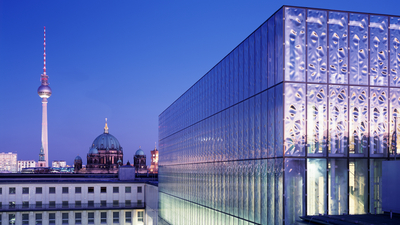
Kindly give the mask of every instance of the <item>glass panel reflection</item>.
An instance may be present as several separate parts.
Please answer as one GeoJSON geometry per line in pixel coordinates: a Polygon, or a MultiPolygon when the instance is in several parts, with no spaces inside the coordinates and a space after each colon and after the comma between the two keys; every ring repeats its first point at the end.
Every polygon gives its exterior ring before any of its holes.
{"type": "Polygon", "coordinates": [[[328,171],[329,191],[329,215],[341,215],[348,212],[348,197],[347,192],[348,184],[347,186],[348,181],[347,176],[348,178],[348,172],[347,168],[348,164],[346,159],[329,159],[328,163],[329,173],[328,171]]]}

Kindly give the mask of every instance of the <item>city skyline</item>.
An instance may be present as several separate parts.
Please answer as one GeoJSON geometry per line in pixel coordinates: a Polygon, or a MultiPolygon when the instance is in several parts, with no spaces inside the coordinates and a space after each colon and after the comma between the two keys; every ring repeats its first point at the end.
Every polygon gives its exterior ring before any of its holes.
{"type": "Polygon", "coordinates": [[[94,139],[103,132],[104,118],[108,118],[110,131],[120,142],[124,149],[124,164],[128,161],[133,162],[133,155],[141,145],[148,159],[146,164],[150,165],[150,150],[154,149],[154,142],[158,142],[158,115],[227,54],[278,9],[284,4],[339,10],[366,12],[394,15],[398,14],[395,6],[400,4],[393,1],[387,1],[387,4],[366,4],[362,1],[347,2],[343,1],[330,2],[306,1],[300,4],[294,1],[239,3],[226,5],[221,2],[141,2],[127,2],[110,3],[93,1],[65,3],[47,1],[35,2],[24,1],[24,5],[11,2],[0,2],[0,68],[3,80],[1,87],[5,92],[1,98],[0,115],[2,119],[0,133],[4,149],[0,152],[18,152],[18,160],[38,160],[40,148],[41,110],[36,92],[42,70],[43,26],[47,27],[47,68],[53,93],[48,109],[49,141],[49,161],[64,160],[70,165],[77,154],[85,158],[94,139]]]}

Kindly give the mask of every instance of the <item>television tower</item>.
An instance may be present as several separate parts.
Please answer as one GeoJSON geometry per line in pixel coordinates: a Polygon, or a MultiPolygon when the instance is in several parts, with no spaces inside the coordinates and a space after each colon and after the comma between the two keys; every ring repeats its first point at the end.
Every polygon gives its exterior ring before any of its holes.
{"type": "Polygon", "coordinates": [[[40,98],[42,98],[42,128],[41,139],[42,147],[39,156],[39,162],[38,160],[39,167],[48,167],[48,134],[47,113],[47,98],[51,97],[52,92],[48,82],[48,77],[46,73],[46,30],[44,26],[44,61],[43,74],[41,74],[41,79],[40,77],[41,84],[37,92],[40,98]]]}

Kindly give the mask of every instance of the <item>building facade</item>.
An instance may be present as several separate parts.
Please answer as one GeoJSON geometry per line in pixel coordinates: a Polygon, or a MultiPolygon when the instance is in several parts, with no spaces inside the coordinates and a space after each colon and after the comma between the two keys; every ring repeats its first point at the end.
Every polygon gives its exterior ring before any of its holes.
{"type": "Polygon", "coordinates": [[[22,172],[20,171],[24,168],[35,168],[36,166],[36,161],[34,160],[19,160],[17,161],[18,167],[18,172],[22,172]]]}
{"type": "MultiPolygon", "coordinates": [[[[157,224],[157,215],[146,215],[146,199],[145,192],[147,181],[142,179],[140,181],[132,180],[120,180],[117,175],[102,175],[97,177],[92,174],[88,178],[83,175],[67,174],[60,175],[42,174],[18,174],[13,176],[2,175],[0,181],[0,220],[1,224],[41,224],[45,225],[72,224],[113,224],[150,225],[157,224]],[[147,222],[148,217],[151,222],[147,222]]],[[[149,196],[150,201],[155,197],[149,196]]]]}
{"type": "Polygon", "coordinates": [[[17,153],[8,152],[8,153],[3,152],[1,153],[0,154],[0,171],[5,172],[10,172],[14,173],[17,172],[18,168],[17,161],[17,153]]]}
{"type": "Polygon", "coordinates": [[[56,161],[52,161],[52,167],[56,168],[67,167],[66,161],[64,160],[54,160],[56,161]]]}
{"type": "Polygon", "coordinates": [[[149,152],[151,152],[151,164],[149,169],[148,170],[149,173],[154,174],[158,174],[158,162],[159,152],[155,146],[155,149],[149,152]]]}
{"type": "Polygon", "coordinates": [[[283,6],[163,112],[159,116],[160,159],[159,172],[160,224],[205,224],[211,222],[218,224],[294,224],[303,215],[315,215],[364,214],[376,211],[382,214],[382,162],[400,152],[398,117],[400,108],[400,79],[399,75],[400,17],[383,15],[283,6]]]}

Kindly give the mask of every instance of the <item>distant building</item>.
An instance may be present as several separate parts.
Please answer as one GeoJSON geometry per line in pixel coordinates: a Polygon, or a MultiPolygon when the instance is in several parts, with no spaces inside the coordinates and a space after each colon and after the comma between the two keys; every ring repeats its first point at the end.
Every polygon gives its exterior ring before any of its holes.
{"type": "Polygon", "coordinates": [[[147,173],[146,156],[143,151],[139,148],[136,152],[134,156],[134,166],[136,170],[136,173],[147,173]]]}
{"type": "Polygon", "coordinates": [[[14,153],[10,152],[6,153],[2,152],[4,153],[0,153],[0,171],[3,172],[13,172],[13,173],[17,172],[17,153],[14,153]]]}
{"type": "Polygon", "coordinates": [[[87,162],[86,169],[81,171],[75,171],[81,173],[117,173],[119,166],[123,165],[123,149],[120,145],[119,141],[112,135],[108,131],[107,118],[104,129],[104,133],[100,135],[94,140],[87,156],[87,162]]]}
{"type": "Polygon", "coordinates": [[[23,168],[32,168],[36,167],[37,164],[35,160],[18,160],[17,163],[17,169],[18,167],[17,171],[20,173],[23,168]]]}
{"type": "Polygon", "coordinates": [[[52,162],[52,167],[55,168],[67,167],[66,161],[64,160],[57,160],[52,162]]]}
{"type": "Polygon", "coordinates": [[[80,171],[78,170],[82,169],[82,158],[79,156],[77,156],[74,161],[74,171],[80,171]]]}
{"type": "Polygon", "coordinates": [[[156,147],[155,148],[155,149],[151,151],[151,164],[149,169],[149,173],[157,174],[158,172],[158,159],[159,153],[156,147]]]}

